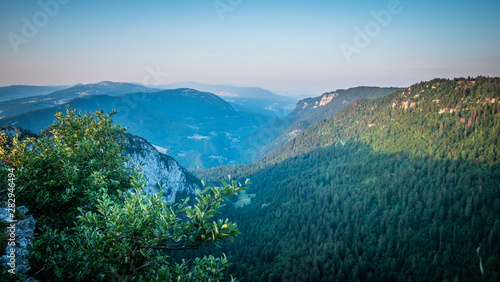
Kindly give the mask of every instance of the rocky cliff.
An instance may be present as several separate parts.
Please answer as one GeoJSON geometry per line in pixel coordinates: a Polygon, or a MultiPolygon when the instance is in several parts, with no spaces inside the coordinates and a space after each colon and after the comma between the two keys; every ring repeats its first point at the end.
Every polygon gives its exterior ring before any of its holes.
{"type": "MultiPolygon", "coordinates": [[[[180,192],[191,194],[202,186],[200,181],[189,173],[186,169],[179,165],[176,160],[169,156],[160,152],[144,138],[127,133],[125,136],[125,155],[131,159],[125,165],[131,169],[138,165],[142,165],[141,169],[145,172],[145,180],[147,181],[146,190],[151,193],[159,193],[161,190],[167,202],[171,202],[175,201],[175,195],[180,192]]],[[[35,138],[39,135],[23,128],[11,126],[0,127],[0,131],[12,138],[17,134],[21,140],[31,137],[35,138]]]]}
{"type": "Polygon", "coordinates": [[[126,146],[125,154],[130,157],[130,161],[125,165],[132,169],[136,164],[141,165],[142,171],[145,171],[145,176],[147,183],[146,190],[150,193],[159,193],[161,190],[167,202],[174,202],[177,192],[193,193],[197,189],[201,188],[201,183],[184,168],[178,164],[176,160],[169,156],[160,152],[152,145],[143,138],[130,134],[126,134],[126,146]]]}

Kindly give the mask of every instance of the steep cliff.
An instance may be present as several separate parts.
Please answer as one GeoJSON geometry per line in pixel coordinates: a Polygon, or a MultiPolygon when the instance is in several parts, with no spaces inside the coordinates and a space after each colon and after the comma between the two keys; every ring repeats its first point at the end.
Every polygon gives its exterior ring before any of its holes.
{"type": "MultiPolygon", "coordinates": [[[[125,165],[131,169],[138,165],[142,165],[141,169],[145,172],[145,179],[147,183],[145,190],[150,193],[157,193],[162,191],[167,202],[171,202],[175,201],[175,195],[180,192],[190,194],[202,186],[200,181],[194,177],[184,168],[178,164],[176,160],[169,156],[160,152],[144,138],[127,133],[125,136],[126,140],[125,147],[125,155],[131,158],[125,165]]],[[[20,139],[23,140],[30,137],[37,138],[39,135],[23,128],[10,126],[0,127],[0,132],[4,133],[13,138],[17,133],[20,139]]]]}
{"type": "Polygon", "coordinates": [[[125,165],[131,169],[137,164],[141,165],[141,169],[145,172],[145,176],[147,183],[146,190],[149,193],[158,193],[162,190],[167,202],[174,202],[178,192],[194,193],[194,191],[202,186],[199,180],[194,177],[184,168],[178,164],[176,160],[169,156],[160,152],[152,145],[143,138],[130,134],[126,134],[126,145],[125,154],[130,157],[130,161],[125,165]]]}

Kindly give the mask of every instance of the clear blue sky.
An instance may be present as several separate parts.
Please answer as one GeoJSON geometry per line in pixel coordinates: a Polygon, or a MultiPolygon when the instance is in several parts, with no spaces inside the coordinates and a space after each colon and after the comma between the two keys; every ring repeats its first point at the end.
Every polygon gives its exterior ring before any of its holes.
{"type": "Polygon", "coordinates": [[[432,1],[428,0],[372,1],[331,0],[327,1],[195,0],[163,1],[115,0],[59,0],[31,1],[1,0],[0,5],[0,85],[24,84],[41,85],[54,85],[97,82],[104,80],[131,82],[169,83],[188,80],[209,83],[257,86],[277,91],[319,94],[325,91],[362,85],[391,86],[408,86],[414,83],[438,77],[478,76],[500,76],[500,1],[432,1]],[[391,17],[378,23],[371,13],[387,10],[391,17]],[[368,45],[357,37],[357,29],[370,32],[368,45]],[[34,32],[28,28],[23,32],[23,17],[39,28],[34,32]],[[49,4],[50,16],[39,3],[57,3],[58,9],[49,4]],[[351,46],[357,51],[347,56],[341,46],[351,46]],[[150,72],[157,69],[164,74],[154,79],[150,72]],[[220,9],[231,8],[217,12],[213,4],[218,2],[220,9]],[[397,5],[391,12],[390,5],[397,5]]]}

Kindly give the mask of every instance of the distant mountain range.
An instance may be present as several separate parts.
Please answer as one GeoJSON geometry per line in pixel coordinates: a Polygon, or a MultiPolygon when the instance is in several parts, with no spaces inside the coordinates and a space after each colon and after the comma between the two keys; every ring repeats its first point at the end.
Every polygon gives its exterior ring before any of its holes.
{"type": "MultiPolygon", "coordinates": [[[[55,91],[49,94],[45,94],[14,99],[0,102],[0,117],[8,117],[24,113],[35,110],[51,107],[69,102],[73,99],[78,98],[95,95],[103,95],[114,96],[128,93],[141,92],[152,92],[160,90],[128,83],[118,83],[106,81],[94,84],[79,85],[55,91]]],[[[22,96],[27,91],[26,89],[33,89],[27,86],[21,87],[6,87],[11,90],[10,95],[22,96]]],[[[36,86],[34,86],[32,93],[38,93],[35,89],[45,89],[46,92],[54,88],[47,88],[36,86]]],[[[0,95],[4,91],[6,89],[0,89],[0,95]]]]}
{"type": "Polygon", "coordinates": [[[210,92],[217,95],[221,97],[229,97],[250,98],[267,100],[271,100],[288,101],[292,100],[285,96],[277,95],[267,90],[257,87],[242,87],[238,86],[226,85],[206,84],[197,82],[188,81],[186,82],[178,82],[166,85],[161,85],[155,86],[155,88],[166,89],[189,88],[196,89],[202,91],[210,92]]]}
{"type": "Polygon", "coordinates": [[[41,86],[19,85],[11,85],[13,86],[0,87],[0,102],[6,101],[14,99],[24,98],[33,96],[37,96],[44,95],[60,90],[65,89],[71,86],[41,86]]]}
{"type": "Polygon", "coordinates": [[[198,168],[237,163],[248,163],[276,149],[317,121],[331,116],[334,112],[360,97],[378,97],[395,90],[394,88],[362,87],[326,93],[319,97],[303,99],[294,106],[294,110],[290,113],[294,100],[274,94],[261,88],[203,84],[194,82],[177,83],[164,86],[154,86],[161,88],[175,88],[163,91],[135,84],[104,81],[96,84],[78,85],[43,95],[34,96],[0,102],[1,116],[0,125],[14,125],[38,131],[52,123],[54,114],[58,111],[64,112],[66,105],[81,111],[94,111],[101,109],[108,111],[117,110],[116,121],[130,128],[130,132],[146,138],[160,150],[174,156],[184,166],[190,168],[198,168]],[[176,88],[183,85],[204,89],[219,94],[176,88]]]}
{"type": "Polygon", "coordinates": [[[243,112],[252,113],[263,115],[282,117],[289,113],[293,108],[297,100],[297,98],[278,95],[264,89],[256,87],[242,87],[227,85],[220,85],[206,84],[195,82],[179,82],[166,85],[154,86],[163,89],[190,88],[215,94],[227,101],[236,109],[243,112]]]}
{"type": "Polygon", "coordinates": [[[0,102],[0,124],[22,126],[35,131],[41,130],[52,123],[55,112],[64,110],[67,105],[82,111],[94,111],[101,108],[107,111],[118,110],[116,119],[130,128],[131,132],[145,137],[161,150],[175,156],[184,167],[209,167],[218,165],[252,161],[248,156],[261,147],[249,147],[246,138],[274,118],[283,117],[291,111],[295,103],[295,99],[277,95],[264,89],[255,87],[241,87],[226,85],[212,85],[193,82],[178,83],[155,87],[172,90],[167,92],[137,84],[105,81],[99,83],[64,87],[14,86],[0,88],[0,94],[4,91],[6,98],[17,98],[0,102]],[[208,99],[206,94],[190,96],[191,101],[174,95],[171,100],[143,100],[153,98],[145,93],[158,93],[157,97],[165,97],[173,93],[181,93],[173,90],[183,86],[195,87],[202,92],[211,92],[218,94],[208,99]],[[225,105],[220,109],[203,103],[211,101],[225,105]],[[227,122],[216,120],[224,117],[232,120],[227,122]],[[221,123],[227,125],[229,129],[222,129],[221,123]],[[225,116],[218,116],[219,112],[225,116]],[[120,97],[115,99],[110,97],[120,97]]]}
{"type": "Polygon", "coordinates": [[[65,108],[69,106],[82,112],[94,112],[101,109],[107,112],[117,109],[118,113],[113,117],[114,121],[121,125],[129,128],[129,132],[143,137],[153,144],[162,148],[170,155],[174,156],[182,166],[191,168],[202,167],[210,167],[223,164],[235,163],[241,156],[243,140],[256,129],[268,122],[269,118],[264,116],[251,115],[237,111],[227,102],[213,94],[190,89],[176,89],[156,92],[142,92],[117,95],[120,91],[113,91],[114,97],[106,95],[85,95],[57,106],[28,112],[0,120],[0,125],[13,125],[36,131],[44,129],[53,122],[55,112],[65,112],[65,108]]]}
{"type": "Polygon", "coordinates": [[[166,85],[150,87],[139,84],[104,81],[99,83],[87,84],[80,84],[73,86],[16,86],[0,87],[0,119],[24,113],[30,111],[49,107],[62,104],[70,101],[73,99],[91,95],[106,95],[113,96],[130,93],[141,92],[153,92],[168,89],[188,88],[195,89],[200,91],[213,93],[230,103],[238,111],[254,114],[264,115],[272,117],[282,117],[288,114],[292,109],[298,99],[295,97],[289,97],[277,95],[267,90],[256,87],[242,87],[226,85],[215,85],[192,82],[180,82],[166,85]]]}

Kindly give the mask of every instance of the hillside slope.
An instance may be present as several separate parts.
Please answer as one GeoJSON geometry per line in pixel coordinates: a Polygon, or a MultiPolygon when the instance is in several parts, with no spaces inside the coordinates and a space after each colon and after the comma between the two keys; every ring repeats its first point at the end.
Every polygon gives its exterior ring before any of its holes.
{"type": "Polygon", "coordinates": [[[273,151],[278,149],[287,142],[300,134],[309,126],[321,120],[329,117],[339,110],[345,107],[359,98],[378,98],[398,90],[400,88],[360,87],[356,87],[345,90],[338,90],[325,93],[318,97],[302,99],[295,106],[292,112],[278,122],[274,122],[275,126],[269,126],[263,129],[261,135],[268,134],[273,140],[267,143],[259,152],[255,154],[254,160],[258,159],[273,151]]]}
{"type": "Polygon", "coordinates": [[[195,173],[202,180],[209,174],[214,179],[230,174],[241,180],[249,177],[254,184],[246,193],[252,196],[246,205],[229,205],[224,212],[237,222],[243,235],[231,245],[225,245],[221,251],[232,257],[234,274],[249,281],[264,280],[356,281],[421,281],[498,281],[500,277],[500,179],[500,102],[500,78],[479,77],[475,79],[434,80],[417,84],[378,99],[360,99],[332,116],[313,125],[278,150],[250,166],[221,167],[195,173]]]}
{"type": "Polygon", "coordinates": [[[351,138],[370,144],[373,149],[385,152],[395,152],[404,151],[417,155],[429,155],[441,158],[456,159],[465,159],[474,158],[478,154],[461,156],[460,152],[475,151],[479,150],[490,159],[497,159],[499,151],[493,149],[497,141],[500,110],[499,78],[489,78],[479,77],[475,80],[461,79],[453,80],[436,79],[429,82],[420,83],[375,100],[360,99],[328,119],[314,124],[302,134],[287,144],[277,152],[265,157],[263,162],[275,162],[291,156],[302,154],[318,148],[340,143],[351,138]]]}
{"type": "Polygon", "coordinates": [[[109,113],[114,109],[118,112],[113,118],[117,123],[127,127],[129,132],[144,138],[178,160],[182,166],[191,168],[202,167],[209,167],[236,162],[242,153],[242,142],[254,129],[267,122],[266,118],[255,115],[250,115],[238,112],[228,103],[214,94],[188,89],[177,89],[148,93],[134,93],[115,96],[99,95],[86,96],[58,106],[25,113],[20,115],[0,120],[0,125],[13,125],[36,131],[42,130],[52,123],[56,112],[65,112],[65,108],[69,106],[82,112],[92,112],[102,109],[109,113]]]}

